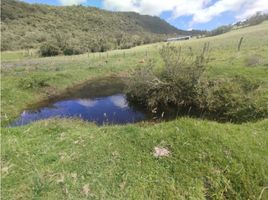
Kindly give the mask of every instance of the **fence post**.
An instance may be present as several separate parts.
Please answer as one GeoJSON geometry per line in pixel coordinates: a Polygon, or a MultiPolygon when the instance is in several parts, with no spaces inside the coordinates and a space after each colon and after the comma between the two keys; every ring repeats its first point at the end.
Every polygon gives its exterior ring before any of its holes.
{"type": "Polygon", "coordinates": [[[241,37],[238,44],[238,51],[240,51],[241,46],[243,39],[243,37],[241,37]]]}

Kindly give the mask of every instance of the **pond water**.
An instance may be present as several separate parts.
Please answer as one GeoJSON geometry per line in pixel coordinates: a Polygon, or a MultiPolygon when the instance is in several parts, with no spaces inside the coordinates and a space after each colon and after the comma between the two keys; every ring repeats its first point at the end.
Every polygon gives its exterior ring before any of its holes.
{"type": "Polygon", "coordinates": [[[109,78],[101,79],[89,82],[69,89],[61,95],[50,98],[46,100],[30,106],[27,110],[23,111],[18,119],[13,122],[10,126],[19,126],[28,124],[35,121],[51,118],[79,118],[87,121],[94,122],[99,125],[110,124],[118,124],[135,123],[150,118],[147,112],[132,106],[130,106],[123,92],[126,83],[120,78],[109,78]]]}

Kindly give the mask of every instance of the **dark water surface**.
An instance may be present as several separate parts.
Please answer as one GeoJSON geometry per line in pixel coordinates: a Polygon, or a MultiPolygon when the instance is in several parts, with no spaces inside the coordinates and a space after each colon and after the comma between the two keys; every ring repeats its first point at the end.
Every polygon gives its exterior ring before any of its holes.
{"type": "Polygon", "coordinates": [[[129,105],[129,104],[123,92],[125,85],[124,79],[118,78],[112,78],[108,78],[91,81],[82,85],[71,88],[62,94],[48,99],[31,106],[21,114],[19,118],[12,123],[11,126],[19,126],[28,124],[35,121],[51,118],[80,118],[86,121],[94,122],[99,125],[108,124],[120,124],[133,123],[144,120],[148,118],[148,113],[129,105]]]}

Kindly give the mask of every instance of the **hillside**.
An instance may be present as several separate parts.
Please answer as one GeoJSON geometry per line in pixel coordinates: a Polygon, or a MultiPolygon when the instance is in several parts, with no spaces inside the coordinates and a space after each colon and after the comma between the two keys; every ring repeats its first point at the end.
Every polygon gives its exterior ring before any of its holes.
{"type": "Polygon", "coordinates": [[[256,14],[243,21],[239,21],[234,24],[220,26],[213,30],[206,33],[207,36],[214,36],[222,34],[228,32],[232,30],[243,28],[250,26],[254,26],[259,24],[263,22],[268,20],[268,14],[257,12],[256,14]]]}
{"type": "Polygon", "coordinates": [[[14,50],[21,49],[38,48],[41,44],[49,42],[59,47],[68,46],[81,52],[90,51],[94,52],[99,51],[105,51],[111,49],[123,49],[128,48],[142,44],[150,43],[162,40],[164,38],[169,37],[166,35],[193,34],[190,32],[179,30],[159,18],[146,15],[140,15],[136,13],[124,12],[111,12],[91,7],[75,6],[60,7],[34,4],[34,5],[12,0],[3,0],[1,8],[2,28],[2,50],[14,50]]]}

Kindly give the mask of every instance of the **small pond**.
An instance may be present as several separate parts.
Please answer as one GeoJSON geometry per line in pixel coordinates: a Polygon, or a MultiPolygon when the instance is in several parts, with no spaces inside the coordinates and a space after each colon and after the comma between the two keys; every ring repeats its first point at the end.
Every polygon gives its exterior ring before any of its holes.
{"type": "Polygon", "coordinates": [[[83,84],[66,90],[62,95],[55,96],[31,106],[21,114],[19,118],[14,121],[10,126],[19,126],[28,124],[35,121],[51,118],[78,118],[101,125],[108,124],[120,124],[133,123],[149,119],[152,119],[151,114],[137,107],[130,106],[123,92],[126,86],[125,81],[121,78],[116,78],[110,77],[87,82],[83,84]]]}

